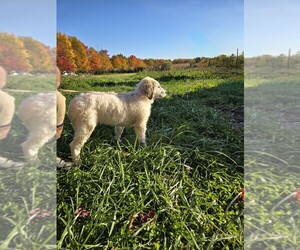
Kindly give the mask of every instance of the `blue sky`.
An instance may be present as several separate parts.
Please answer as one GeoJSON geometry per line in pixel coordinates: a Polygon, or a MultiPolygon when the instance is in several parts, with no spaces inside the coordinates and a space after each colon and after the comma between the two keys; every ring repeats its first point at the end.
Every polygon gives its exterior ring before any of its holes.
{"type": "Polygon", "coordinates": [[[193,58],[199,56],[215,56],[222,53],[227,54],[235,53],[236,49],[243,50],[243,0],[215,0],[211,1],[195,0],[100,0],[59,0],[57,4],[57,25],[58,31],[77,37],[88,46],[98,49],[107,49],[110,55],[121,53],[126,56],[135,55],[141,58],[193,58]]]}
{"type": "Polygon", "coordinates": [[[241,51],[245,49],[245,56],[254,56],[264,54],[278,55],[282,53],[286,53],[290,47],[293,54],[300,50],[300,41],[299,22],[300,4],[299,0],[214,0],[210,1],[196,0],[58,0],[57,5],[55,0],[1,0],[0,5],[0,32],[7,32],[23,36],[31,36],[49,46],[54,47],[56,43],[56,29],[67,34],[76,36],[87,45],[99,49],[107,49],[111,55],[121,53],[127,56],[133,54],[143,58],[192,58],[198,56],[214,56],[222,53],[229,54],[234,53],[237,47],[241,51]]]}
{"type": "Polygon", "coordinates": [[[300,50],[300,0],[245,0],[245,28],[244,26],[245,34],[245,56],[250,57],[264,54],[279,55],[282,53],[287,54],[290,47],[293,54],[300,50]]]}
{"type": "Polygon", "coordinates": [[[39,41],[51,47],[54,47],[56,43],[56,0],[0,0],[0,32],[12,33],[19,36],[30,36],[39,41]]]}

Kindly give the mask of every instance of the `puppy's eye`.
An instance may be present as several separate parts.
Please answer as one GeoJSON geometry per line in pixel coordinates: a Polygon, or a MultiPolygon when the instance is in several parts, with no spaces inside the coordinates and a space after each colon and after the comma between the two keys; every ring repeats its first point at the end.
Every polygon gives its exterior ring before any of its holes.
{"type": "Polygon", "coordinates": [[[158,86],[158,88],[161,88],[161,86],[158,86]]]}

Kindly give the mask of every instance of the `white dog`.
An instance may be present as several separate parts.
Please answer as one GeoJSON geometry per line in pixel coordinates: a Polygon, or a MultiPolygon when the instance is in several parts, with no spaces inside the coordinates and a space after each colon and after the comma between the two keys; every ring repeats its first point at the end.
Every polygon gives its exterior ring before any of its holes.
{"type": "Polygon", "coordinates": [[[28,130],[29,132],[27,139],[22,143],[22,147],[25,159],[28,161],[34,161],[38,160],[38,153],[40,148],[49,141],[53,138],[56,132],[56,96],[55,91],[47,93],[40,93],[36,95],[29,97],[22,101],[19,107],[19,116],[28,130]]]}
{"type": "Polygon", "coordinates": [[[154,78],[146,77],[139,82],[134,91],[123,94],[98,92],[86,93],[81,94],[73,98],[70,103],[68,109],[68,115],[75,131],[75,135],[73,140],[70,144],[71,152],[73,160],[77,163],[80,159],[80,150],[92,133],[98,123],[108,125],[115,126],[115,139],[119,141],[125,127],[134,127],[138,140],[141,144],[145,144],[145,137],[147,121],[150,115],[151,105],[156,98],[162,98],[166,96],[166,92],[154,78]]]}

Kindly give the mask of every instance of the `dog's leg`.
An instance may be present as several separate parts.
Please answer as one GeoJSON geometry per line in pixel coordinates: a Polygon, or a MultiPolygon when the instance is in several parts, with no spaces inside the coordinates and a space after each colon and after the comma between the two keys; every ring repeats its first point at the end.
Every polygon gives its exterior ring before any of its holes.
{"type": "Polygon", "coordinates": [[[145,138],[146,130],[146,125],[144,125],[138,124],[140,125],[136,125],[135,124],[134,129],[138,138],[138,142],[144,146],[146,146],[145,138]]]}
{"type": "Polygon", "coordinates": [[[124,130],[124,127],[119,126],[115,126],[115,136],[114,137],[116,141],[120,142],[122,140],[120,139],[122,134],[124,130]]]}
{"type": "Polygon", "coordinates": [[[47,129],[38,129],[35,131],[30,131],[29,135],[26,141],[22,143],[22,148],[24,156],[27,161],[34,161],[38,160],[38,153],[40,148],[49,141],[54,136],[55,132],[53,134],[53,130],[54,129],[51,128],[47,129]]]}
{"type": "Polygon", "coordinates": [[[93,131],[96,126],[96,124],[82,124],[82,126],[75,129],[75,135],[73,140],[70,144],[71,153],[72,157],[73,160],[76,164],[80,162],[80,153],[81,149],[91,135],[93,131]]]}

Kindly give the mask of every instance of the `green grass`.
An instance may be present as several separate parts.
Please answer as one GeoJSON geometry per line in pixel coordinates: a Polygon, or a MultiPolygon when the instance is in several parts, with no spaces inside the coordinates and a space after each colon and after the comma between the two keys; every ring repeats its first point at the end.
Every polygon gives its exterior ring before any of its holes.
{"type": "MultiPolygon", "coordinates": [[[[235,71],[192,71],[146,72],[135,74],[127,74],[92,76],[62,77],[62,88],[83,91],[91,90],[125,92],[133,89],[139,80],[146,75],[152,76],[162,84],[169,94],[165,99],[157,100],[153,106],[147,132],[147,147],[139,147],[133,129],[126,129],[121,143],[116,143],[113,139],[113,128],[108,126],[98,126],[85,146],[81,153],[83,164],[79,167],[74,167],[67,171],[58,172],[57,198],[58,234],[58,249],[77,249],[243,249],[243,204],[237,200],[232,202],[243,186],[243,132],[241,128],[243,113],[243,73],[235,71]],[[133,231],[128,229],[132,216],[139,212],[145,214],[151,210],[155,210],[155,222],[142,224],[133,231]],[[80,218],[73,214],[78,207],[90,211],[88,218],[80,218]]],[[[68,158],[70,154],[68,145],[73,138],[73,131],[66,117],[64,133],[58,143],[58,152],[61,157],[68,158]]],[[[68,102],[76,93],[65,93],[68,102]]]]}
{"type": "Polygon", "coordinates": [[[55,224],[56,220],[55,214],[56,204],[55,196],[56,190],[55,186],[56,176],[54,168],[49,168],[45,171],[37,168],[37,166],[27,166],[20,170],[0,169],[0,182],[1,199],[0,220],[1,224],[0,233],[0,249],[54,249],[56,244],[56,228],[55,224]],[[38,214],[31,214],[30,211],[38,208],[49,211],[52,214],[43,218],[38,218],[38,214]]]}
{"type": "Polygon", "coordinates": [[[299,171],[299,134],[300,126],[299,111],[300,103],[298,94],[299,92],[299,76],[286,72],[272,75],[266,73],[262,74],[258,73],[253,77],[246,77],[245,102],[245,196],[245,247],[252,249],[298,249],[300,244],[299,229],[299,201],[294,197],[287,198],[299,187],[299,180],[300,176],[299,171]]]}
{"type": "MultiPolygon", "coordinates": [[[[42,161],[38,164],[28,164],[18,170],[6,168],[0,168],[0,186],[1,198],[0,221],[0,249],[54,249],[56,245],[56,171],[55,163],[56,155],[55,147],[57,143],[53,140],[48,143],[40,150],[39,154],[42,161]],[[38,218],[40,213],[34,214],[29,212],[38,208],[48,211],[52,214],[43,218],[38,218]]],[[[20,162],[24,161],[22,152],[21,143],[25,141],[27,134],[26,129],[16,115],[13,121],[13,125],[8,137],[0,142],[0,156],[5,157],[11,160],[20,162]]]]}
{"type": "Polygon", "coordinates": [[[55,83],[55,74],[44,74],[46,75],[42,75],[22,76],[23,75],[15,76],[8,76],[7,79],[7,83],[5,87],[7,89],[20,90],[37,91],[41,92],[46,91],[55,91],[56,86],[55,83]]]}
{"type": "MultiPolygon", "coordinates": [[[[6,168],[0,168],[0,188],[1,198],[0,221],[0,249],[54,249],[56,246],[56,200],[56,142],[53,137],[53,140],[45,145],[40,151],[41,164],[27,164],[24,168],[17,170],[6,168]],[[38,209],[49,211],[49,216],[40,217],[40,213],[33,214],[32,211],[38,209]]],[[[47,91],[55,89],[55,76],[18,76],[8,77],[6,89],[23,90],[32,90],[36,92],[7,92],[15,97],[15,104],[16,108],[15,115],[12,122],[12,127],[7,138],[0,140],[0,157],[4,157],[19,162],[24,161],[21,145],[26,139],[28,132],[18,116],[18,108],[21,102],[29,96],[35,95],[40,91],[47,91]]]]}

